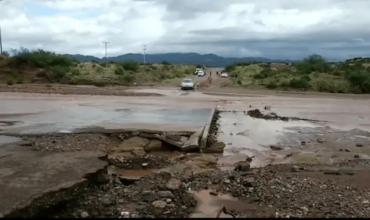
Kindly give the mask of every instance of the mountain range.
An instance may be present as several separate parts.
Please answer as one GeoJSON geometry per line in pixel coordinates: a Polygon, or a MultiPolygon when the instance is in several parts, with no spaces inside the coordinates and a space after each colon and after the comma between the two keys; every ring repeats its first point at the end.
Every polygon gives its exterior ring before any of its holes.
{"type": "MultiPolygon", "coordinates": [[[[203,65],[211,67],[224,67],[232,64],[246,62],[293,62],[289,60],[283,60],[271,59],[260,57],[246,57],[242,58],[228,57],[224,57],[213,54],[186,53],[185,53],[165,53],[161,54],[146,54],[146,63],[156,63],[167,62],[173,64],[186,64],[203,65]]],[[[131,53],[112,57],[108,57],[107,60],[109,62],[117,62],[130,61],[143,62],[143,54],[135,53],[131,53]]],[[[77,54],[78,55],[67,55],[81,62],[104,62],[105,59],[96,57],[77,54]]]]}

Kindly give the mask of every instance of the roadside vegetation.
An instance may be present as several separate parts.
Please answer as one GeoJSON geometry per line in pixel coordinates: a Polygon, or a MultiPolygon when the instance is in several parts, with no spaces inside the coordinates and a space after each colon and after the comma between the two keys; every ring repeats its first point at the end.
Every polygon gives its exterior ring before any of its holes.
{"type": "Polygon", "coordinates": [[[109,85],[144,85],[159,84],[169,82],[178,82],[183,78],[193,73],[196,66],[186,65],[173,65],[165,61],[160,64],[150,64],[144,65],[131,61],[104,64],[91,62],[81,63],[66,56],[53,53],[41,50],[34,51],[30,51],[23,49],[12,57],[4,56],[0,56],[0,82],[10,85],[17,83],[21,83],[25,82],[30,83],[54,83],[77,84],[83,84],[100,86],[109,85]]]}
{"type": "Polygon", "coordinates": [[[364,58],[357,58],[338,63],[328,63],[325,59],[318,55],[313,55],[303,60],[292,64],[274,63],[265,64],[243,63],[229,66],[225,69],[229,72],[234,85],[245,87],[262,87],[270,89],[299,90],[307,90],[323,92],[338,93],[370,93],[370,59],[364,58]]]}

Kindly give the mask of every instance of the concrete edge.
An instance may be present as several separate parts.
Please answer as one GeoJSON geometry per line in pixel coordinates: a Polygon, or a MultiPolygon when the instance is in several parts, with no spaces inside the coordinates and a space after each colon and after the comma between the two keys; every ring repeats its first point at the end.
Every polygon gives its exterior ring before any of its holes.
{"type": "Polygon", "coordinates": [[[203,149],[206,148],[208,140],[208,138],[210,131],[213,119],[214,119],[216,111],[216,108],[213,108],[211,114],[211,115],[207,121],[201,133],[199,143],[201,153],[202,151],[203,153],[203,149]]]}

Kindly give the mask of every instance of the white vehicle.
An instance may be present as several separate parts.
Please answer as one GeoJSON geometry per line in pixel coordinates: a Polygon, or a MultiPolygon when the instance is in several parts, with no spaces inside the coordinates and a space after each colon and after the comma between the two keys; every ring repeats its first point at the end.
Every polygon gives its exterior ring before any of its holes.
{"type": "Polygon", "coordinates": [[[194,88],[194,83],[192,79],[183,79],[182,83],[181,84],[181,89],[184,90],[189,90],[187,89],[193,90],[194,88]]]}
{"type": "Polygon", "coordinates": [[[195,73],[194,71],[194,75],[198,75],[199,72],[204,70],[200,69],[202,68],[196,68],[195,73]]]}
{"type": "Polygon", "coordinates": [[[205,72],[202,70],[201,70],[197,72],[197,76],[200,77],[201,77],[205,76],[205,72]]]}
{"type": "Polygon", "coordinates": [[[227,78],[228,77],[228,73],[224,72],[222,73],[221,74],[222,79],[223,78],[227,78]]]}

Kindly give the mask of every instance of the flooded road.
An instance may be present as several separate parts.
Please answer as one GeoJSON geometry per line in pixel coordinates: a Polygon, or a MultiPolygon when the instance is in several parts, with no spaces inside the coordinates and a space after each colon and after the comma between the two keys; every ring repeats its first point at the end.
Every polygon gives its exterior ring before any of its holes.
{"type": "Polygon", "coordinates": [[[116,129],[144,129],[153,129],[172,130],[197,130],[202,128],[210,116],[212,107],[188,102],[179,103],[151,97],[121,97],[99,96],[57,95],[43,95],[39,94],[32,96],[28,94],[8,94],[2,93],[0,96],[0,128],[2,133],[19,133],[23,134],[32,133],[49,133],[53,132],[70,133],[77,129],[93,127],[100,127],[116,129]]]}

